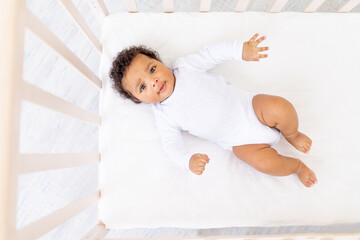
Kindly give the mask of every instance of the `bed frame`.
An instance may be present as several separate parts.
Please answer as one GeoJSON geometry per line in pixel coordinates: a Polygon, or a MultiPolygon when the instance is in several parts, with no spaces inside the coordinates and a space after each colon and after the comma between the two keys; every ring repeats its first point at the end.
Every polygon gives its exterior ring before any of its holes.
{"type": "MultiPolygon", "coordinates": [[[[26,100],[38,105],[74,118],[97,126],[101,126],[101,117],[79,107],[65,100],[22,80],[23,70],[24,34],[26,28],[35,34],[58,54],[88,79],[90,83],[96,86],[100,92],[102,88],[102,80],[94,73],[26,7],[26,0],[9,0],[2,3],[0,10],[0,29],[3,34],[1,38],[0,50],[0,77],[2,83],[0,89],[0,108],[1,112],[0,125],[0,191],[1,195],[0,202],[1,221],[0,226],[0,239],[12,240],[17,239],[37,239],[99,201],[100,195],[100,189],[81,199],[34,222],[20,229],[16,229],[16,219],[18,187],[18,177],[23,174],[49,170],[99,164],[101,157],[100,153],[32,154],[19,154],[19,144],[21,105],[22,101],[26,100]]],[[[183,239],[288,239],[360,239],[360,232],[348,234],[338,233],[276,235],[217,237],[204,237],[180,238],[183,239]]],[[[88,39],[101,55],[102,49],[100,41],[91,30],[71,0],[59,0],[88,39]]],[[[84,240],[104,239],[109,231],[100,220],[82,239],[84,240]]],[[[87,0],[90,6],[100,23],[109,15],[103,0],[87,0]]],[[[347,13],[360,3],[360,0],[350,0],[336,12],[338,13],[347,13]]],[[[326,0],[313,0],[303,12],[310,13],[315,12],[326,0]]],[[[269,12],[274,13],[280,12],[289,0],[276,0],[269,12]]],[[[174,0],[163,0],[163,9],[165,13],[172,13],[174,9],[174,0]]],[[[249,3],[249,0],[239,0],[234,12],[245,12],[249,3]]],[[[126,0],[128,12],[138,13],[137,0],[126,0]]],[[[199,12],[209,12],[212,0],[201,0],[199,12]]]]}

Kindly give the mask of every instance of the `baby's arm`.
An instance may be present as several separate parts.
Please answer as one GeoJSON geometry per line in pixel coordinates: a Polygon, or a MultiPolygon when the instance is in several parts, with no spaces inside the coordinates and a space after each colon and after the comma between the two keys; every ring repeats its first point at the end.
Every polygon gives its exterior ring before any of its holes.
{"type": "Polygon", "coordinates": [[[270,49],[267,47],[257,47],[265,38],[265,36],[256,40],[259,34],[255,34],[250,40],[246,42],[242,42],[241,40],[237,40],[230,42],[221,42],[204,46],[199,52],[195,54],[191,54],[181,58],[177,61],[178,66],[185,66],[194,68],[206,71],[214,67],[218,64],[231,60],[257,61],[261,58],[265,58],[269,55],[265,54],[258,54],[259,52],[264,51],[270,49]]]}
{"type": "Polygon", "coordinates": [[[205,165],[209,163],[210,158],[205,154],[198,153],[192,154],[186,149],[181,134],[181,129],[170,119],[161,111],[152,104],[152,107],[156,121],[157,127],[159,131],[163,148],[168,157],[174,161],[178,165],[183,169],[189,172],[193,172],[194,174],[201,175],[205,169],[205,165]]]}
{"type": "Polygon", "coordinates": [[[154,106],[152,106],[158,130],[159,130],[162,146],[167,156],[175,162],[179,166],[183,169],[189,172],[191,171],[189,164],[191,158],[193,154],[190,153],[185,147],[181,134],[181,129],[166,116],[165,116],[163,112],[154,106]]]}
{"type": "Polygon", "coordinates": [[[186,57],[179,58],[177,64],[180,66],[184,66],[194,68],[200,70],[206,71],[214,67],[218,64],[225,62],[229,60],[242,60],[243,42],[240,40],[236,40],[231,42],[221,42],[204,46],[199,52],[185,56],[186,57]]]}

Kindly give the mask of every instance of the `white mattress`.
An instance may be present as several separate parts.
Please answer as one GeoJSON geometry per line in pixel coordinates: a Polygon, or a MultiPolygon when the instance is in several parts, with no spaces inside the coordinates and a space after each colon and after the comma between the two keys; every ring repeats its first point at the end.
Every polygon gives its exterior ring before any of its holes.
{"type": "Polygon", "coordinates": [[[101,158],[99,175],[101,196],[99,207],[99,219],[110,229],[174,227],[185,228],[210,228],[252,226],[322,225],[360,222],[360,149],[359,145],[360,129],[360,46],[359,42],[360,14],[310,13],[261,13],[255,12],[235,13],[231,12],[193,13],[116,13],[107,17],[103,25],[102,41],[103,49],[100,72],[103,84],[100,102],[100,112],[102,119],[99,138],[101,158]],[[257,171],[235,157],[233,153],[215,144],[182,131],[185,144],[192,153],[206,153],[211,159],[202,176],[184,172],[168,159],[163,151],[150,105],[138,105],[123,99],[112,89],[108,73],[113,59],[119,51],[130,45],[144,44],[158,51],[164,63],[170,67],[177,57],[198,51],[203,45],[223,41],[239,39],[247,41],[257,32],[268,37],[259,46],[270,46],[269,57],[258,62],[231,61],[217,66],[209,72],[221,75],[233,85],[244,90],[281,96],[289,100],[296,108],[300,123],[300,130],[313,139],[313,146],[310,154],[306,155],[296,150],[282,138],[275,148],[281,154],[302,159],[317,175],[319,183],[312,188],[305,188],[295,175],[283,177],[273,177],[257,171]]]}

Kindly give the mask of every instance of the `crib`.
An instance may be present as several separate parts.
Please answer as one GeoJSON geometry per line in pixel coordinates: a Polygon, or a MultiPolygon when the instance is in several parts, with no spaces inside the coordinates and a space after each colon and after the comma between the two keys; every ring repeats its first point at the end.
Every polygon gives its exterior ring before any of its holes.
{"type": "MultiPolygon", "coordinates": [[[[16,228],[17,197],[18,177],[22,174],[58,169],[100,164],[101,154],[74,153],[54,154],[19,154],[19,142],[21,107],[22,101],[27,101],[78,120],[97,126],[101,126],[101,117],[83,109],[78,106],[22,80],[24,37],[25,29],[29,29],[86,78],[93,85],[101,92],[102,86],[102,80],[93,72],[26,7],[26,0],[5,1],[0,11],[1,20],[0,24],[2,32],[8,33],[2,36],[1,53],[1,73],[2,82],[0,90],[1,118],[1,147],[0,151],[1,161],[0,169],[1,173],[1,216],[0,239],[37,239],[96,203],[101,197],[100,188],[87,196],[72,203],[67,206],[20,229],[16,228]]],[[[360,239],[360,232],[352,233],[326,233],[249,236],[205,237],[181,238],[182,239],[328,239],[360,239]]],[[[87,38],[98,52],[102,53],[102,46],[98,38],[91,30],[71,0],[59,0],[87,38]]],[[[88,0],[88,3],[99,22],[102,23],[109,14],[103,0],[88,0]]],[[[109,231],[101,220],[81,239],[110,239],[105,238],[109,231]]],[[[348,0],[336,13],[347,13],[356,7],[360,2],[359,0],[348,0]]],[[[303,12],[311,14],[315,12],[326,0],[312,0],[303,12]]],[[[278,0],[273,3],[269,12],[274,13],[281,12],[288,0],[278,0]]],[[[163,0],[163,12],[170,14],[174,12],[174,0],[163,0]]],[[[137,0],[126,0],[128,11],[135,14],[139,12],[137,0]]],[[[234,11],[239,12],[245,12],[250,1],[239,0],[234,11]]],[[[211,0],[201,0],[199,12],[209,12],[212,2],[211,0]]]]}

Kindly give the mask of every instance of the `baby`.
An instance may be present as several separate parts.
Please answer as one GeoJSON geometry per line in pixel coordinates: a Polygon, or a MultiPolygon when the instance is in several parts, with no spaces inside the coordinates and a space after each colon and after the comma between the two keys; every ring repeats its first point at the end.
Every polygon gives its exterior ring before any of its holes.
{"type": "Polygon", "coordinates": [[[164,150],[167,154],[171,158],[184,169],[198,175],[202,174],[210,159],[206,154],[197,153],[193,154],[187,150],[181,137],[181,130],[188,131],[192,134],[218,144],[225,149],[231,150],[237,157],[261,172],[275,176],[283,176],[295,174],[306,187],[311,187],[318,182],[315,174],[301,160],[280,155],[272,146],[280,140],[280,132],[289,143],[302,152],[308,154],[312,144],[312,140],[304,134],[298,131],[298,119],[296,111],[291,103],[282,97],[262,94],[256,94],[236,88],[225,82],[223,77],[206,72],[220,63],[231,60],[258,61],[262,58],[266,58],[268,54],[257,54],[270,48],[257,46],[267,37],[256,39],[259,34],[255,34],[248,42],[235,41],[231,42],[223,42],[205,46],[197,53],[178,58],[173,65],[172,70],[165,66],[161,61],[157,52],[143,46],[132,46],[120,52],[114,61],[109,75],[113,80],[113,87],[124,97],[130,99],[134,102],[151,104],[159,131],[164,150]]]}

